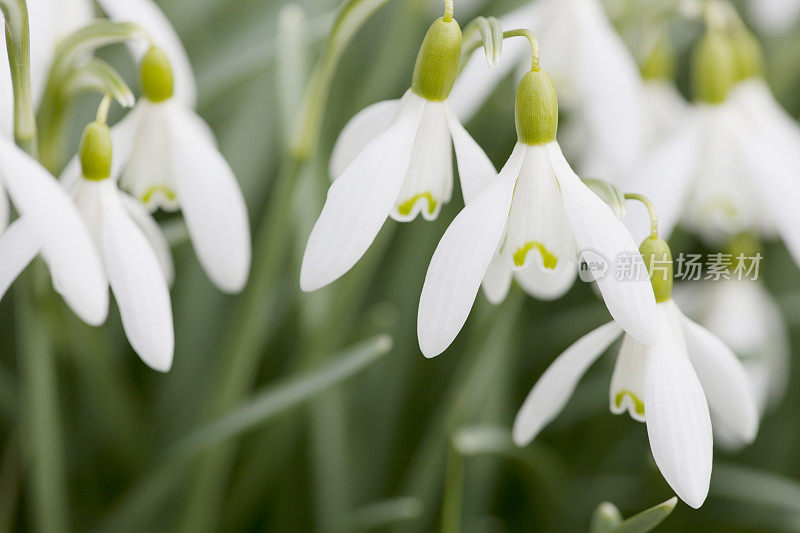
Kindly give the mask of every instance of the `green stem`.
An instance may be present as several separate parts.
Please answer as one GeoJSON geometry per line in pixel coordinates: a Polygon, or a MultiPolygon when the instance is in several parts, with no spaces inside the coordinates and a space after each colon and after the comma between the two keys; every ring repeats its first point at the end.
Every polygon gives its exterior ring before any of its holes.
{"type": "Polygon", "coordinates": [[[29,154],[35,157],[37,152],[37,131],[35,114],[31,90],[30,71],[30,36],[27,7],[25,0],[0,0],[0,7],[5,18],[6,39],[13,91],[14,101],[14,133],[16,143],[29,154]]]}
{"type": "Polygon", "coordinates": [[[650,239],[658,239],[658,218],[656,208],[650,199],[645,195],[634,193],[626,193],[623,197],[627,200],[631,200],[638,201],[645,205],[648,211],[650,219],[650,239]]]}
{"type": "Polygon", "coordinates": [[[505,39],[513,37],[525,37],[529,42],[531,48],[532,66],[532,71],[537,71],[541,70],[540,63],[540,49],[538,40],[530,29],[514,29],[514,30],[503,31],[503,38],[505,39]]]}
{"type": "Polygon", "coordinates": [[[441,529],[442,533],[458,533],[462,531],[461,526],[461,519],[464,484],[464,461],[461,455],[454,449],[452,445],[449,445],[447,454],[441,529]]]}
{"type": "Polygon", "coordinates": [[[449,22],[453,20],[454,13],[454,9],[453,0],[444,0],[444,13],[443,18],[444,22],[449,22]]]}

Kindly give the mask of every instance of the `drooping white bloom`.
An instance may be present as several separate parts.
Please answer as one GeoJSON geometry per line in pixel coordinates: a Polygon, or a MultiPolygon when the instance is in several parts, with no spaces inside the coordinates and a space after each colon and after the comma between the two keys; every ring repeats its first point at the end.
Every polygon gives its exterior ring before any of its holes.
{"type": "Polygon", "coordinates": [[[751,16],[753,20],[760,30],[767,33],[783,33],[795,26],[800,18],[800,0],[749,0],[748,5],[751,16]]]}
{"type": "MultiPolygon", "coordinates": [[[[93,237],[102,258],[104,268],[103,281],[110,287],[118,306],[124,331],[133,349],[147,365],[156,370],[166,372],[171,368],[174,348],[174,336],[172,312],[168,284],[163,265],[158,261],[167,245],[158,231],[151,231],[155,223],[141,205],[119,190],[115,181],[105,172],[97,176],[83,177],[71,186],[74,200],[93,237]]],[[[110,170],[110,151],[106,155],[110,170]]],[[[90,155],[99,151],[86,150],[90,155]]],[[[104,131],[108,136],[108,129],[103,125],[104,131]]]]}
{"type": "MultiPolygon", "coordinates": [[[[171,23],[157,5],[151,0],[98,0],[98,4],[111,19],[117,22],[130,22],[138,24],[149,34],[150,40],[163,50],[167,57],[174,73],[175,81],[175,97],[182,102],[185,107],[192,108],[196,105],[197,95],[196,81],[188,55],[177,33],[171,23]]],[[[141,60],[149,50],[150,42],[140,41],[131,41],[128,45],[137,61],[141,60]]]]}
{"type": "MultiPolygon", "coordinates": [[[[699,508],[706,499],[710,481],[713,451],[712,422],[723,425],[742,441],[751,443],[758,430],[758,412],[748,377],[738,359],[717,337],[684,316],[671,299],[658,304],[659,324],[658,342],[648,347],[625,334],[612,377],[609,396],[610,410],[617,415],[627,411],[635,420],[646,422],[653,457],[665,479],[680,498],[693,508],[699,508]]],[[[623,332],[613,321],[585,335],[558,357],[537,382],[523,404],[514,422],[513,437],[518,446],[528,444],[565,406],[582,376],[597,359],[623,332]]]]}
{"type": "MultiPolygon", "coordinates": [[[[609,22],[599,0],[537,0],[500,18],[502,28],[532,28],[546,53],[541,65],[552,75],[559,92],[559,103],[576,117],[564,133],[567,138],[574,139],[575,149],[565,145],[568,153],[576,152],[580,157],[580,171],[588,175],[607,178],[629,172],[638,159],[643,148],[643,119],[642,80],[635,60],[609,22]]],[[[528,50],[522,42],[509,41],[503,44],[503,55],[497,66],[489,68],[479,53],[474,54],[465,67],[454,88],[451,99],[454,111],[464,121],[468,120],[482,105],[500,81],[507,77],[513,69],[519,78],[529,67],[528,50]]]]}
{"type": "MultiPolygon", "coordinates": [[[[748,375],[758,409],[762,416],[768,408],[774,406],[783,398],[788,384],[790,357],[788,334],[778,306],[761,281],[749,279],[724,279],[714,282],[691,282],[677,285],[674,296],[688,314],[716,335],[738,355],[748,375]]],[[[736,432],[727,428],[722,421],[715,419],[715,440],[728,448],[736,449],[748,443],[736,438],[736,432]]]]}
{"type": "MultiPolygon", "coordinates": [[[[232,170],[217,147],[213,134],[207,124],[180,99],[172,96],[171,74],[167,71],[170,65],[156,48],[150,52],[158,57],[153,60],[157,67],[163,69],[164,79],[145,85],[145,94],[130,113],[111,130],[115,152],[113,176],[120,176],[120,186],[153,211],[159,208],[169,211],[181,210],[192,242],[202,266],[214,284],[223,291],[233,293],[240,291],[247,282],[251,259],[250,227],[245,201],[232,170]]],[[[77,164],[73,162],[71,174],[76,174],[77,164]]],[[[148,53],[143,62],[152,59],[148,53]]]]}
{"type": "Polygon", "coordinates": [[[431,27],[423,43],[415,72],[414,83],[401,100],[380,102],[367,108],[355,116],[342,131],[331,156],[330,171],[335,180],[329,190],[325,204],[309,238],[301,267],[300,286],[306,292],[326,286],[350,270],[370,246],[388,217],[401,222],[411,221],[421,214],[424,219],[433,221],[438,215],[442,205],[451,199],[453,187],[452,155],[454,146],[463,193],[466,199],[497,173],[488,158],[466,131],[450,109],[447,97],[460,59],[461,35],[456,22],[439,19],[431,27]],[[442,76],[427,76],[428,87],[418,79],[426,68],[442,76]],[[428,57],[425,52],[436,42],[445,51],[428,57]]]}
{"type": "Polygon", "coordinates": [[[418,323],[418,333],[421,350],[426,357],[437,356],[450,345],[466,321],[481,283],[490,299],[498,302],[508,290],[513,270],[522,287],[540,297],[555,297],[574,281],[579,251],[590,251],[607,262],[607,275],[598,277],[597,283],[612,316],[630,333],[644,342],[654,342],[657,330],[654,296],[648,278],[620,279],[616,274],[617,262],[624,257],[641,260],[631,235],[607,205],[584,185],[565,160],[558,143],[554,141],[541,147],[518,143],[504,168],[493,182],[457,216],[439,243],[428,270],[420,301],[418,323]]]}
{"type": "Polygon", "coordinates": [[[67,194],[41,165],[9,141],[0,138],[0,202],[4,217],[0,230],[0,298],[33,258],[40,254],[49,267],[54,287],[82,320],[91,325],[98,325],[104,322],[108,311],[108,295],[101,264],[86,227],[67,194]],[[5,229],[9,210],[7,194],[20,216],[5,229]]]}

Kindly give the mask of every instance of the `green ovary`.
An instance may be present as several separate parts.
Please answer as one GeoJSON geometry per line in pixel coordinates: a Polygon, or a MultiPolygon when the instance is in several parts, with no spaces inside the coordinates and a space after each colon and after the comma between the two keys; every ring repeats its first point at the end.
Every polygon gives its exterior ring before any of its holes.
{"type": "Polygon", "coordinates": [[[418,200],[425,198],[428,204],[428,213],[433,216],[439,201],[429,192],[425,192],[423,193],[417,194],[402,203],[398,205],[398,211],[400,215],[408,216],[411,212],[418,200]]]}
{"type": "Polygon", "coordinates": [[[622,390],[616,394],[615,399],[615,403],[618,408],[621,407],[623,400],[626,395],[630,397],[634,404],[634,408],[637,414],[641,416],[645,416],[645,410],[643,402],[633,393],[626,390],[622,390]]]}
{"type": "Polygon", "coordinates": [[[141,196],[140,200],[145,204],[149,203],[152,198],[158,193],[163,194],[170,202],[174,202],[176,199],[176,193],[171,189],[165,186],[161,185],[156,185],[151,187],[141,196]]]}
{"type": "Polygon", "coordinates": [[[550,270],[554,270],[557,266],[558,262],[558,257],[550,251],[541,243],[535,241],[531,241],[519,248],[514,252],[513,257],[514,262],[517,267],[521,267],[525,264],[525,260],[529,252],[534,249],[538,250],[542,258],[543,267],[550,270]]]}

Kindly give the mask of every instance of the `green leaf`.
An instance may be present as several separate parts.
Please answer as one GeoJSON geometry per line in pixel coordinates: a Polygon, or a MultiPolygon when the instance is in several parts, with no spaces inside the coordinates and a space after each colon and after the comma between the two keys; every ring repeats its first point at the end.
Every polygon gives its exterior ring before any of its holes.
{"type": "Polygon", "coordinates": [[[749,504],[780,508],[795,513],[800,513],[800,483],[773,473],[726,464],[715,465],[710,491],[713,496],[736,500],[749,504]]]}
{"type": "Polygon", "coordinates": [[[653,530],[665,520],[673,511],[677,503],[677,497],[673,498],[639,513],[624,521],[616,527],[608,531],[608,533],[646,533],[653,530]]]}
{"type": "Polygon", "coordinates": [[[622,523],[623,519],[621,514],[617,507],[612,502],[602,502],[595,510],[592,515],[590,526],[590,533],[609,533],[622,523]]]}
{"type": "Polygon", "coordinates": [[[398,497],[377,502],[347,513],[340,520],[334,531],[354,533],[385,528],[399,522],[414,520],[422,514],[424,504],[418,498],[410,497],[398,497]]]}

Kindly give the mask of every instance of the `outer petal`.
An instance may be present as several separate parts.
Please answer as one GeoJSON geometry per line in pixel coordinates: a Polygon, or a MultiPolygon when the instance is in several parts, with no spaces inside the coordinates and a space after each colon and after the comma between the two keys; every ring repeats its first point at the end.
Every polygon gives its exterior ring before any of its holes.
{"type": "Polygon", "coordinates": [[[175,273],[173,261],[169,245],[160,227],[147,210],[139,201],[127,194],[120,191],[119,194],[124,207],[131,218],[141,230],[147,239],[157,257],[167,284],[171,287],[174,282],[175,273]]]}
{"type": "Polygon", "coordinates": [[[717,419],[740,440],[749,444],[755,439],[759,423],[758,408],[751,383],[741,363],[732,351],[720,340],[706,329],[685,317],[681,317],[689,356],[703,387],[712,415],[717,419]]]}
{"type": "Polygon", "coordinates": [[[749,0],[750,14],[759,29],[765,32],[778,33],[782,33],[792,28],[800,16],[800,0],[749,0]]]}
{"type": "Polygon", "coordinates": [[[482,281],[503,237],[515,185],[526,147],[518,144],[508,163],[498,179],[481,195],[473,202],[465,207],[448,228],[437,247],[429,266],[420,299],[417,329],[421,352],[428,358],[437,356],[451,344],[465,323],[482,281]]]}
{"type": "MultiPolygon", "coordinates": [[[[646,157],[643,164],[623,185],[628,189],[644,194],[654,202],[658,213],[659,233],[663,238],[667,239],[679,221],[686,204],[686,200],[697,172],[698,141],[696,127],[691,123],[662,144],[646,157]]],[[[626,224],[638,243],[649,235],[649,216],[645,207],[632,204],[627,211],[626,224]]]]}
{"type": "MultiPolygon", "coordinates": [[[[113,20],[118,21],[133,22],[143,27],[148,33],[155,44],[164,50],[171,64],[175,80],[175,96],[188,107],[194,107],[196,103],[196,83],[191,64],[187,54],[173,26],[157,5],[150,0],[97,0],[101,7],[109,16],[113,20]]],[[[131,51],[138,60],[145,54],[149,46],[146,42],[131,44],[131,51]]]]}
{"type": "Polygon", "coordinates": [[[312,231],[307,244],[301,268],[300,283],[302,290],[311,291],[324,287],[344,274],[355,264],[370,246],[394,206],[409,167],[412,148],[424,105],[416,99],[404,100],[404,106],[396,122],[391,128],[371,142],[336,181],[330,187],[323,210],[312,231]]]}
{"type": "Polygon", "coordinates": [[[0,300],[4,295],[10,286],[39,252],[39,247],[36,241],[36,236],[31,225],[21,218],[15,221],[0,237],[0,300]]]}
{"type": "Polygon", "coordinates": [[[491,262],[481,283],[485,295],[490,302],[497,305],[504,301],[510,289],[512,278],[512,270],[507,261],[506,257],[499,253],[496,253],[491,262]]]}
{"type": "Polygon", "coordinates": [[[153,369],[164,372],[171,368],[174,348],[173,319],[169,291],[156,255],[142,232],[130,218],[124,208],[113,183],[108,181],[102,185],[109,185],[103,192],[102,240],[101,245],[111,287],[119,308],[124,331],[132,347],[145,363],[153,369]]]}
{"type": "Polygon", "coordinates": [[[569,291],[574,284],[577,273],[577,265],[572,261],[567,261],[563,267],[555,271],[544,270],[537,264],[533,264],[521,270],[515,271],[515,278],[522,288],[531,296],[540,300],[549,301],[559,299],[569,291]]]}
{"type": "Polygon", "coordinates": [[[615,322],[610,322],[592,331],[581,338],[560,355],[555,360],[540,378],[527,397],[517,415],[513,427],[513,440],[519,447],[529,443],[537,436],[541,429],[556,417],[564,408],[580,379],[588,369],[599,357],[623,332],[615,322]]]}
{"type": "Polygon", "coordinates": [[[496,169],[483,150],[465,129],[447,104],[446,105],[447,118],[450,129],[455,150],[463,198],[465,205],[474,200],[491,182],[497,175],[496,169]]]}
{"type": "Polygon", "coordinates": [[[580,251],[591,251],[598,254],[607,261],[609,268],[606,275],[596,281],[612,317],[631,335],[646,344],[652,344],[657,338],[658,324],[655,299],[650,281],[645,272],[634,279],[619,279],[617,272],[619,258],[624,257],[641,261],[640,255],[631,235],[609,207],[584,185],[566,162],[557,143],[551,143],[548,147],[550,158],[561,188],[566,210],[580,251]]]}
{"type": "Polygon", "coordinates": [[[2,233],[8,225],[10,217],[10,207],[7,195],[2,185],[2,182],[0,182],[0,233],[2,233]]]}
{"type": "Polygon", "coordinates": [[[332,152],[329,164],[330,178],[335,179],[341,175],[370,141],[389,129],[396,118],[400,107],[401,100],[390,100],[376,103],[367,107],[355,115],[347,124],[339,135],[332,152]]]}
{"type": "Polygon", "coordinates": [[[192,112],[175,102],[169,110],[171,134],[171,155],[172,171],[181,208],[193,245],[200,261],[213,283],[223,291],[231,293],[239,292],[246,285],[251,261],[251,244],[248,212],[243,196],[232,170],[215,145],[209,142],[206,124],[192,112]]]}
{"type": "Polygon", "coordinates": [[[708,492],[712,467],[713,445],[711,421],[704,391],[686,353],[686,346],[683,338],[680,313],[671,301],[660,305],[660,329],[659,342],[649,350],[646,356],[645,377],[645,405],[647,430],[654,459],[665,479],[680,498],[693,508],[699,508],[705,500],[708,492]]]}
{"type": "Polygon", "coordinates": [[[49,267],[56,289],[81,319],[92,325],[99,325],[106,319],[108,308],[108,295],[106,279],[95,247],[74,205],[68,195],[45,169],[16,146],[6,141],[0,141],[0,171],[14,205],[35,233],[42,255],[49,267]]]}

